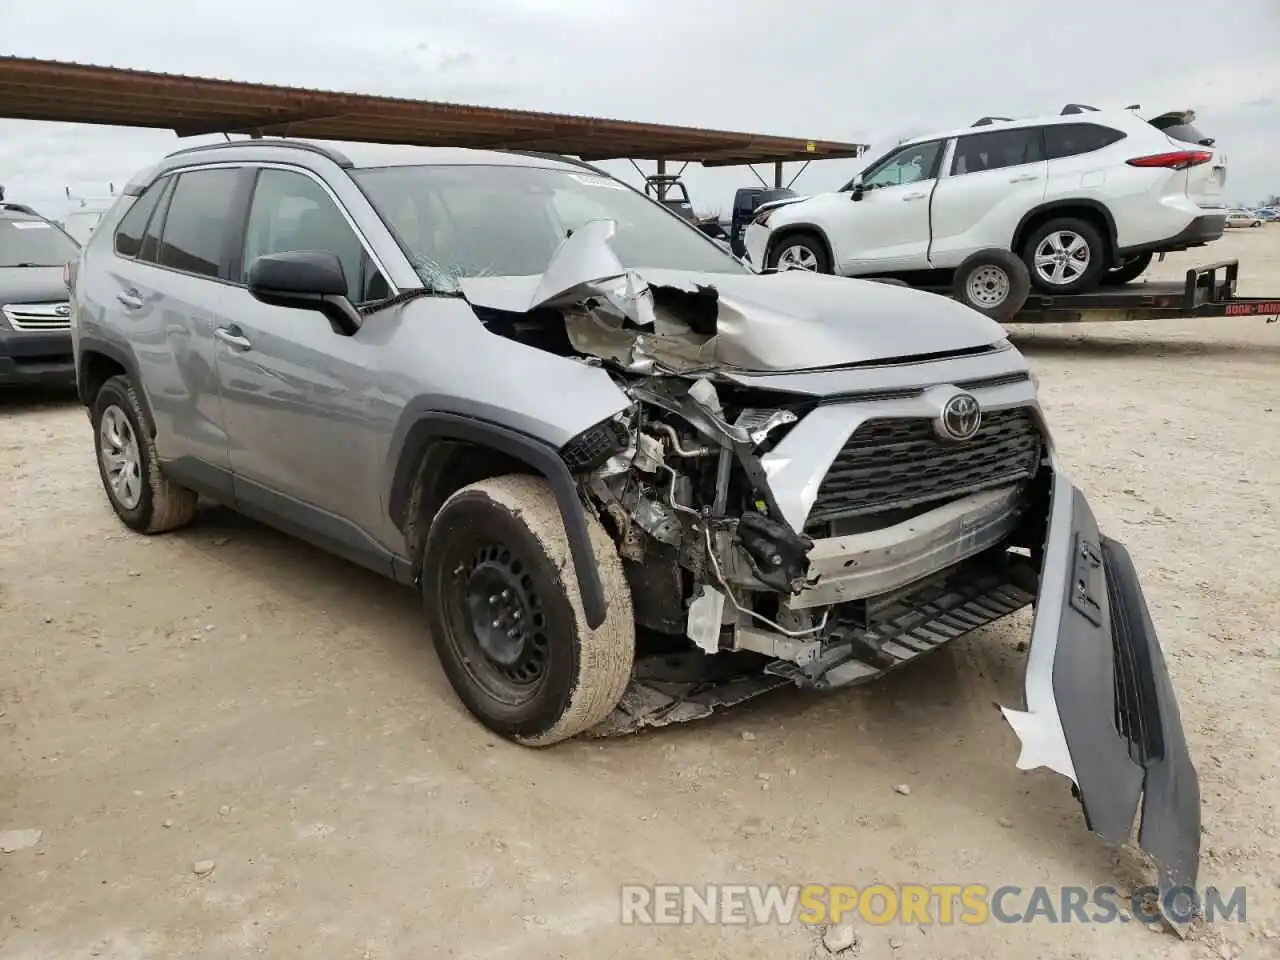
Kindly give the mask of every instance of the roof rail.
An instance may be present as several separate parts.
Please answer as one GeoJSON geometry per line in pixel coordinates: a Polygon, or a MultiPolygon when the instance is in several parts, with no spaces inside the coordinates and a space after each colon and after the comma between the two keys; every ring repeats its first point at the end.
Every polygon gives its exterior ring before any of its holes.
{"type": "Polygon", "coordinates": [[[1013,118],[996,116],[984,116],[971,125],[974,127],[987,126],[997,122],[1010,122],[1013,118]]]}
{"type": "Polygon", "coordinates": [[[540,159],[553,160],[587,169],[605,176],[612,176],[605,171],[594,165],[575,156],[551,152],[515,149],[500,149],[494,151],[519,156],[526,156],[540,159]]]}
{"type": "Polygon", "coordinates": [[[239,140],[188,147],[167,154],[166,159],[179,156],[240,147],[258,147],[263,146],[301,150],[318,154],[326,157],[345,169],[354,168],[354,163],[339,151],[331,147],[304,140],[294,140],[286,138],[253,138],[246,140],[239,140]]]}
{"type": "Polygon", "coordinates": [[[1099,112],[1098,108],[1088,105],[1071,103],[1064,106],[1060,112],[1060,115],[1067,115],[1078,114],[1086,112],[1099,112]]]}

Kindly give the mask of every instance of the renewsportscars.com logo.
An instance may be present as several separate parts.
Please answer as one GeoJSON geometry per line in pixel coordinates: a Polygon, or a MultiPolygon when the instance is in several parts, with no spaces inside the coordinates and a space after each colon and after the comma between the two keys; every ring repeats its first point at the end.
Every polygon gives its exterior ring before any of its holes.
{"type": "Polygon", "coordinates": [[[874,884],[863,888],[847,885],[671,885],[627,886],[621,890],[621,923],[628,924],[833,924],[856,919],[868,924],[935,925],[1038,922],[1096,924],[1136,922],[1154,924],[1169,921],[1185,925],[1202,916],[1209,922],[1246,920],[1246,888],[1237,887],[1224,894],[1216,888],[1173,887],[1162,896],[1156,886],[1141,887],[1127,894],[1110,885],[1092,888],[969,884],[874,884]]]}

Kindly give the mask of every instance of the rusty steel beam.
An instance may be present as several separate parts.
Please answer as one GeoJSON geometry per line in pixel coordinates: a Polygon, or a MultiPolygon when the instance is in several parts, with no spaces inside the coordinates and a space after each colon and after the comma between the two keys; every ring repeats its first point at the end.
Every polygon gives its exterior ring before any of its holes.
{"type": "Polygon", "coordinates": [[[701,162],[708,166],[859,156],[864,147],[857,144],[803,140],[705,129],[294,88],[13,57],[0,57],[0,115],[23,119],[165,128],[183,135],[242,132],[284,132],[313,138],[440,146],[502,146],[521,149],[534,148],[596,160],[637,157],[701,162]]]}

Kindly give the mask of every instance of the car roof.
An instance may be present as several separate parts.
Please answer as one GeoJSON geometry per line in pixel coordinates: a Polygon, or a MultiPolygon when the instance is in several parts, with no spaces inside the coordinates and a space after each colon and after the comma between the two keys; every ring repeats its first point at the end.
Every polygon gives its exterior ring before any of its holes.
{"type": "Polygon", "coordinates": [[[1112,126],[1126,126],[1141,118],[1131,111],[1121,110],[1099,111],[993,121],[989,123],[922,135],[902,141],[898,146],[997,131],[1004,129],[1018,129],[1035,126],[1046,126],[1083,123],[1095,123],[1112,126]]]}
{"type": "Polygon", "coordinates": [[[201,157],[207,154],[263,148],[284,151],[303,151],[310,154],[323,154],[348,169],[419,165],[496,165],[552,167],[568,170],[580,169],[586,164],[575,159],[542,153],[445,147],[429,147],[359,142],[315,141],[301,139],[257,138],[196,146],[169,154],[166,159],[181,156],[187,158],[201,157]]]}
{"type": "Polygon", "coordinates": [[[563,170],[567,172],[590,170],[605,176],[605,172],[578,159],[547,153],[361,143],[274,138],[253,138],[188,147],[168,154],[157,163],[135,175],[123,191],[125,195],[136,196],[159,176],[185,167],[221,161],[232,163],[272,163],[291,158],[311,168],[327,160],[346,170],[380,168],[396,166],[455,165],[532,167],[563,170]]]}

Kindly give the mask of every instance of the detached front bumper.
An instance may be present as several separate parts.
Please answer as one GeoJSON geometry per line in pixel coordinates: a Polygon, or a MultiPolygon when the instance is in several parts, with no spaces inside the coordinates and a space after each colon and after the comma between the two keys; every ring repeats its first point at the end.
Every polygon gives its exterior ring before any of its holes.
{"type": "Polygon", "coordinates": [[[1019,769],[1047,767],[1073,780],[1089,827],[1113,845],[1128,841],[1141,802],[1138,844],[1158,863],[1161,890],[1196,885],[1201,831],[1198,776],[1190,758],[1175,695],[1134,564],[1123,545],[1102,535],[1084,495],[1060,472],[1052,481],[1050,517],[1025,682],[1026,710],[1002,710],[1021,742],[1019,769]]]}

